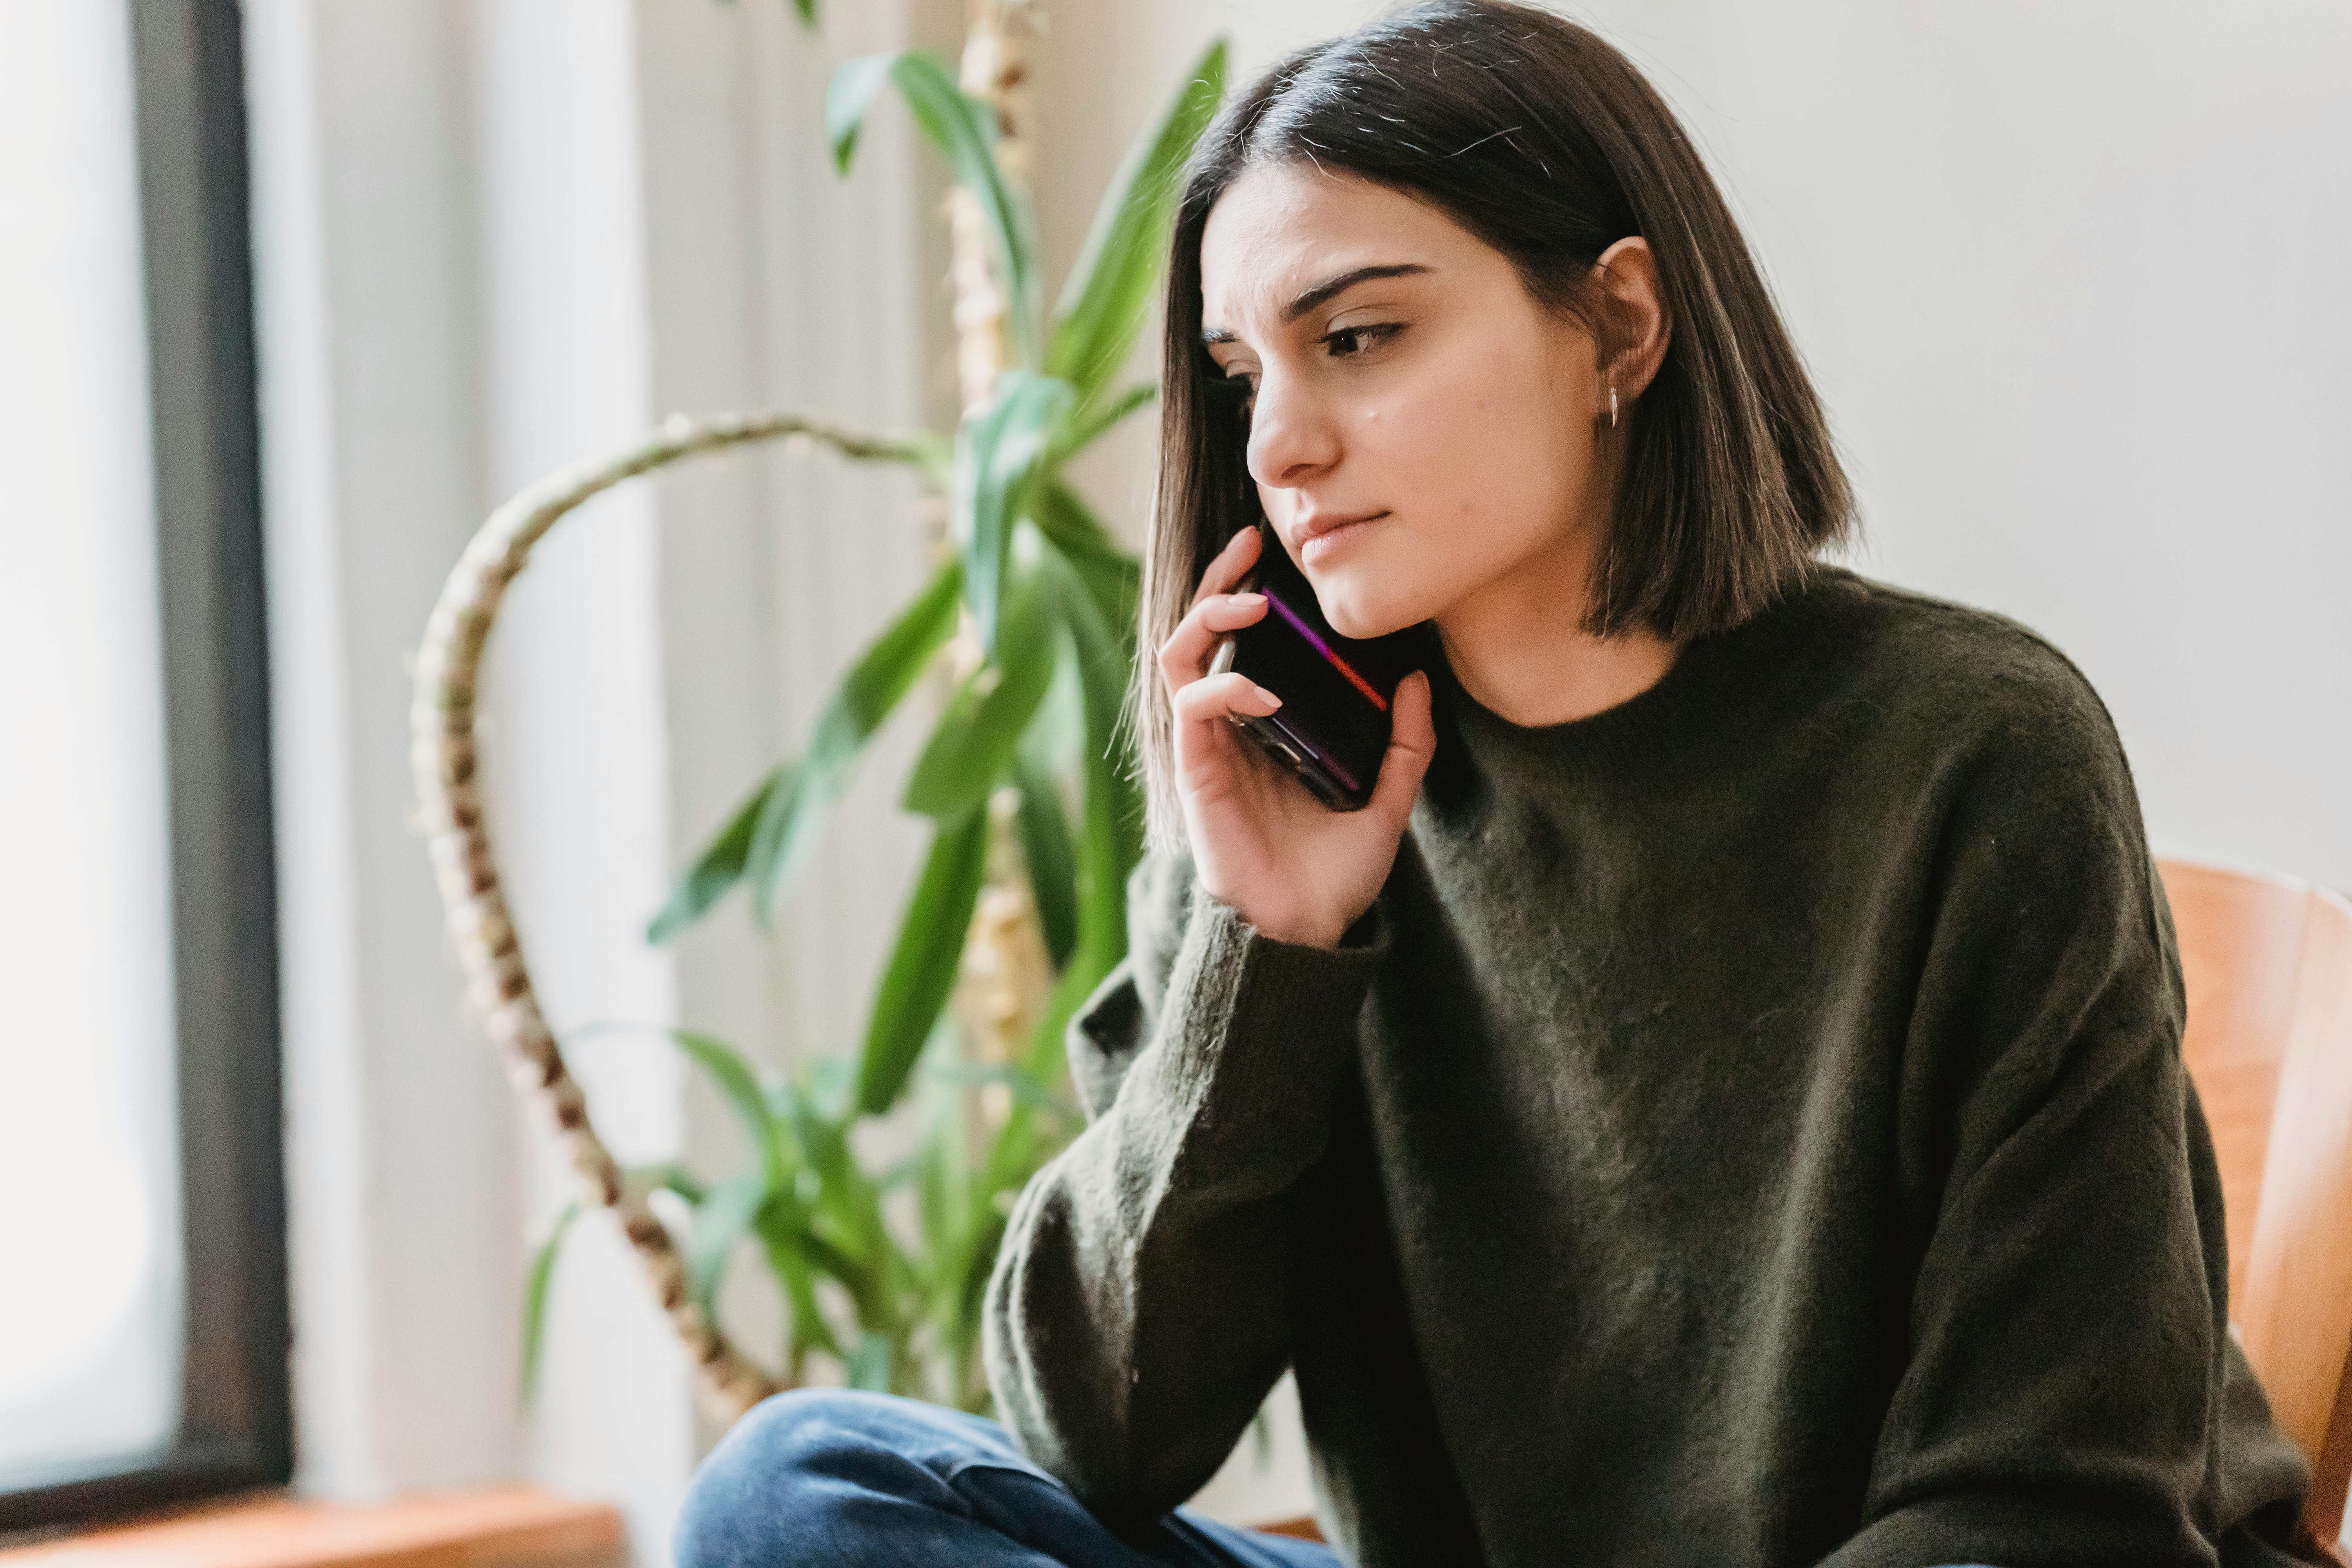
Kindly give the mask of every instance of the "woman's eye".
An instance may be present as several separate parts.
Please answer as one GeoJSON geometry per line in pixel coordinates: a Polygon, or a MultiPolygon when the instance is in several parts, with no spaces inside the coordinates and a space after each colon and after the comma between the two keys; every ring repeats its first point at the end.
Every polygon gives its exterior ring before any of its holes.
{"type": "Polygon", "coordinates": [[[1393,336],[1402,330],[1402,323],[1374,323],[1339,329],[1326,335],[1321,341],[1336,358],[1351,357],[1361,353],[1393,336]]]}

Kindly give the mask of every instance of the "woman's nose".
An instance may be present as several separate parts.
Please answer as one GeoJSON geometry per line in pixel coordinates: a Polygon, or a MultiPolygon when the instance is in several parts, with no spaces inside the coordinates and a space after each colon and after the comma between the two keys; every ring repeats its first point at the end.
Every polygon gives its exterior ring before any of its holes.
{"type": "Polygon", "coordinates": [[[1263,378],[1253,405],[1246,461],[1252,477],[1259,485],[1278,489],[1296,488],[1339,460],[1338,433],[1316,400],[1290,378],[1268,374],[1263,378]]]}

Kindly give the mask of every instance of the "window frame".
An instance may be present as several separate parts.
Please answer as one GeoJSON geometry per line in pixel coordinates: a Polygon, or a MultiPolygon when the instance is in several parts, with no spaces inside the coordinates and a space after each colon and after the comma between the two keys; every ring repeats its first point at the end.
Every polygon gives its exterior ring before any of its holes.
{"type": "Polygon", "coordinates": [[[128,0],[151,396],[168,801],[185,1310],[180,1422],[167,1447],[98,1472],[0,1492],[0,1531],[67,1525],[288,1481],[293,1458],[281,1084],[278,923],[242,36],[237,0],[128,0]]]}

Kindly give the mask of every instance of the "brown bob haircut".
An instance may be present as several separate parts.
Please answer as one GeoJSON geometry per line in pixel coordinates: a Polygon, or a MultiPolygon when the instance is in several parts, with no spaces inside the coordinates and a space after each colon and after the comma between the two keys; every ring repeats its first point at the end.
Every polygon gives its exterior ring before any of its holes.
{"type": "Polygon", "coordinates": [[[1170,704],[1150,657],[1183,617],[1203,570],[1234,533],[1263,517],[1246,467],[1247,426],[1202,342],[1201,238],[1214,203],[1249,167],[1298,162],[1350,174],[1426,202],[1510,259],[1532,296],[1592,331],[1605,363],[1612,353],[1605,292],[1592,285],[1592,264],[1618,238],[1643,236],[1654,255],[1671,333],[1658,373],[1603,452],[1614,470],[1617,504],[1584,626],[1602,636],[1641,626],[1676,642],[1732,628],[1768,605],[1810,557],[1850,531],[1853,504],[1816,395],[1726,202],[1673,112],[1624,56],[1591,31],[1547,12],[1501,0],[1432,0],[1283,58],[1225,106],[1202,140],[1184,175],[1167,277],[1160,482],[1145,570],[1136,705],[1156,841],[1181,835],[1173,786],[1170,704]]]}

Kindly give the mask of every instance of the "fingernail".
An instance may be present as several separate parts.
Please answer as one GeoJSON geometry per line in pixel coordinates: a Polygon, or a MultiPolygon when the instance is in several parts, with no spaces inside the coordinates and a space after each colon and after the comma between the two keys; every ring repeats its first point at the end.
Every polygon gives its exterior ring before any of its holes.
{"type": "Polygon", "coordinates": [[[1261,686],[1255,688],[1259,698],[1267,707],[1267,711],[1271,712],[1282,705],[1282,699],[1261,686]]]}
{"type": "Polygon", "coordinates": [[[1253,592],[1235,593],[1228,597],[1230,604],[1235,608],[1250,608],[1261,606],[1265,602],[1265,596],[1262,593],[1253,592]]]}

